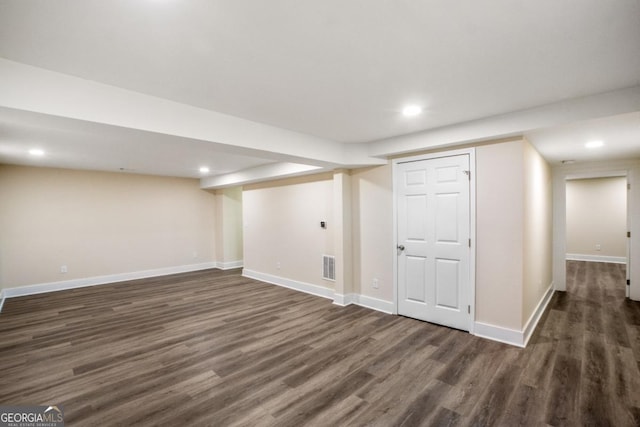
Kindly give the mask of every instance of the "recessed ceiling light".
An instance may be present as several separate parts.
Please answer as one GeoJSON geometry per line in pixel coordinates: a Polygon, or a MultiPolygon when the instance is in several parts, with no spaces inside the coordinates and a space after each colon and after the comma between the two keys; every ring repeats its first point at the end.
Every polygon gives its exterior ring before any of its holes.
{"type": "Polygon", "coordinates": [[[410,117],[418,115],[422,112],[422,107],[421,107],[417,105],[408,105],[402,110],[402,114],[405,116],[410,117]]]}
{"type": "Polygon", "coordinates": [[[29,152],[30,155],[35,156],[42,156],[45,154],[44,150],[40,149],[30,149],[29,152]]]}
{"type": "Polygon", "coordinates": [[[595,140],[597,141],[591,141],[585,144],[585,147],[590,149],[602,147],[604,145],[603,141],[595,140]]]}
{"type": "Polygon", "coordinates": [[[201,172],[199,173],[207,173],[211,170],[207,167],[200,167],[199,171],[201,172]]]}

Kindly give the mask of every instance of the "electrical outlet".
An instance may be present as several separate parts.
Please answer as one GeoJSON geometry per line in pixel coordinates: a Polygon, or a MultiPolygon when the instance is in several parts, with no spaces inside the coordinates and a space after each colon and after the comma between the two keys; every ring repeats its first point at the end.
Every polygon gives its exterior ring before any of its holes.
{"type": "Polygon", "coordinates": [[[60,273],[64,274],[68,272],[68,270],[67,265],[62,265],[60,268],[60,273]]]}
{"type": "Polygon", "coordinates": [[[601,250],[601,246],[600,244],[596,244],[595,247],[596,251],[600,251],[601,250]]]}
{"type": "Polygon", "coordinates": [[[379,287],[379,282],[377,278],[374,278],[372,282],[372,286],[374,289],[378,289],[379,287]]]}
{"type": "Polygon", "coordinates": [[[196,259],[198,258],[198,253],[197,251],[193,251],[193,258],[196,259]]]}
{"type": "Polygon", "coordinates": [[[279,262],[277,262],[276,267],[279,271],[281,268],[281,263],[279,262]]]}

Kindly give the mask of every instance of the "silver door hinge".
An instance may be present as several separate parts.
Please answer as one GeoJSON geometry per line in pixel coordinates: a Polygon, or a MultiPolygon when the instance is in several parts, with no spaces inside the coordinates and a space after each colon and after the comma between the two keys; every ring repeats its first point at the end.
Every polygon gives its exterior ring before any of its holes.
{"type": "Polygon", "coordinates": [[[631,237],[631,233],[629,230],[627,233],[627,238],[630,238],[631,237]]]}
{"type": "Polygon", "coordinates": [[[631,189],[631,185],[629,182],[627,185],[627,190],[630,190],[631,189]]]}
{"type": "Polygon", "coordinates": [[[468,241],[468,245],[470,249],[471,247],[471,240],[469,237],[468,241]]]}
{"type": "Polygon", "coordinates": [[[465,170],[463,171],[466,176],[467,174],[469,181],[471,178],[471,174],[469,170],[465,170]]]}
{"type": "Polygon", "coordinates": [[[470,314],[470,305],[468,305],[468,314],[470,314]]]}

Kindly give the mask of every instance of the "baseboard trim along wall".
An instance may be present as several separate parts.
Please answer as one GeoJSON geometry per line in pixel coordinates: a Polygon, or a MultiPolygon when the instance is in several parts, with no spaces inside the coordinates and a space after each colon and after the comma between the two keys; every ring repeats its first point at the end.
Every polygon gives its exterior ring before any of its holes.
{"type": "Polygon", "coordinates": [[[340,306],[345,306],[353,304],[389,314],[393,314],[393,303],[368,296],[352,293],[344,294],[335,293],[333,289],[289,279],[265,273],[263,273],[247,269],[243,269],[243,276],[257,280],[280,286],[333,300],[333,303],[340,306]]]}
{"type": "Polygon", "coordinates": [[[554,291],[554,286],[553,281],[548,288],[532,314],[525,325],[524,330],[524,339],[523,346],[526,346],[538,323],[540,319],[544,313],[553,295],[554,291]]]}
{"type": "Polygon", "coordinates": [[[285,278],[282,277],[250,270],[245,268],[242,272],[242,276],[249,278],[288,288],[291,289],[326,298],[333,299],[334,297],[334,293],[333,289],[298,281],[285,278]]]}
{"type": "Polygon", "coordinates": [[[235,261],[231,261],[225,262],[218,261],[216,264],[216,268],[223,270],[226,270],[243,267],[243,260],[239,260],[235,261]]]}
{"type": "Polygon", "coordinates": [[[387,301],[364,295],[355,294],[356,299],[354,302],[354,304],[389,314],[393,314],[394,306],[393,302],[387,301]]]}
{"type": "Polygon", "coordinates": [[[333,303],[340,306],[345,306],[356,303],[357,298],[357,294],[349,293],[351,294],[344,294],[346,295],[335,293],[333,297],[333,303]]]}
{"type": "Polygon", "coordinates": [[[83,287],[107,284],[166,275],[216,268],[217,262],[202,263],[155,269],[110,275],[90,277],[70,280],[30,285],[12,288],[6,288],[3,290],[5,298],[17,297],[57,291],[79,288],[83,287]]]}
{"type": "Polygon", "coordinates": [[[484,338],[520,347],[524,347],[524,335],[522,331],[497,326],[476,321],[474,324],[474,335],[484,338]]]}
{"type": "Polygon", "coordinates": [[[474,322],[474,335],[484,338],[524,348],[528,342],[550,301],[554,291],[552,283],[545,292],[534,311],[530,317],[522,331],[497,326],[480,322],[474,322]]]}
{"type": "MultiPolygon", "coordinates": [[[[244,269],[243,276],[268,283],[326,298],[333,299],[333,303],[340,306],[345,306],[353,304],[389,314],[393,314],[394,307],[392,302],[354,293],[344,294],[335,293],[332,289],[293,280],[265,273],[244,269]]],[[[554,291],[552,283],[547,289],[522,330],[518,330],[501,327],[481,322],[475,322],[473,334],[480,337],[520,347],[525,347],[550,301],[554,291]]]]}
{"type": "Polygon", "coordinates": [[[346,306],[352,304],[358,305],[360,306],[389,314],[393,314],[393,303],[391,302],[363,295],[351,293],[344,295],[335,293],[333,298],[334,300],[334,304],[341,306],[346,306]]]}
{"type": "MultiPolygon", "coordinates": [[[[0,313],[6,298],[10,298],[78,288],[167,275],[214,268],[228,269],[237,267],[241,261],[227,263],[211,262],[110,275],[31,285],[0,290],[0,313]]],[[[276,276],[247,269],[243,269],[242,276],[333,300],[334,304],[342,306],[353,304],[389,314],[393,314],[394,307],[392,302],[354,293],[344,294],[335,293],[333,289],[276,276]]],[[[546,309],[552,297],[554,291],[552,283],[541,299],[522,331],[497,326],[481,322],[474,322],[474,335],[520,347],[525,347],[534,331],[542,315],[546,309]]]]}
{"type": "Polygon", "coordinates": [[[578,261],[601,262],[607,263],[626,264],[627,261],[626,257],[605,256],[601,255],[574,254],[566,253],[566,260],[578,261]]]}

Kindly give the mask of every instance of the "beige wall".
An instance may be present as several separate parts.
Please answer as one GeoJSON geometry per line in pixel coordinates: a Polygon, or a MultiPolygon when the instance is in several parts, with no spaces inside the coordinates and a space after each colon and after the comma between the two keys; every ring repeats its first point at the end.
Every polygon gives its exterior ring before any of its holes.
{"type": "MultiPolygon", "coordinates": [[[[325,254],[352,257],[352,271],[344,270],[344,290],[387,301],[393,301],[393,186],[392,169],[390,165],[296,178],[219,191],[215,194],[200,190],[197,180],[10,166],[0,166],[0,197],[11,202],[0,204],[0,276],[5,287],[208,262],[244,260],[245,269],[333,289],[335,283],[321,278],[321,255],[325,254]],[[69,266],[66,276],[59,273],[61,264],[69,266]],[[324,220],[329,225],[327,229],[320,228],[319,223],[324,220]],[[236,243],[239,235],[243,235],[243,245],[236,243]],[[375,278],[379,284],[377,289],[371,285],[375,278]]],[[[518,139],[476,146],[476,321],[520,331],[550,283],[551,248],[550,183],[548,165],[526,141],[518,139]]]]}
{"type": "Polygon", "coordinates": [[[552,177],[549,165],[529,143],[525,141],[524,150],[524,177],[525,181],[524,204],[524,249],[523,306],[522,321],[523,327],[534,312],[537,306],[552,283],[552,177]]]}
{"type": "MultiPolygon", "coordinates": [[[[476,218],[476,321],[520,331],[551,283],[551,184],[549,167],[527,141],[515,139],[491,144],[484,143],[476,148],[476,189],[477,195],[476,218]]],[[[331,287],[331,283],[319,279],[319,256],[323,253],[332,254],[338,244],[331,233],[324,233],[316,224],[332,212],[331,199],[336,203],[336,183],[330,174],[249,186],[244,192],[245,232],[245,268],[303,282],[331,287]],[[275,267],[281,261],[281,270],[275,267]]],[[[350,173],[351,188],[352,270],[354,293],[391,302],[394,297],[393,278],[393,186],[392,169],[390,165],[354,170],[350,173]],[[378,289],[371,286],[374,279],[378,280],[378,289]]]]}
{"type": "Polygon", "coordinates": [[[215,191],[216,197],[216,245],[217,261],[225,263],[242,261],[243,257],[242,195],[242,187],[233,187],[215,191]]]}
{"type": "Polygon", "coordinates": [[[476,321],[516,330],[522,330],[552,283],[552,184],[550,166],[525,139],[481,146],[476,149],[477,174],[477,228],[476,283],[476,321]]]}
{"type": "Polygon", "coordinates": [[[215,202],[213,194],[200,190],[198,180],[147,176],[140,175],[0,165],[0,284],[3,288],[195,264],[215,261],[214,238],[214,222],[215,202]],[[67,265],[67,274],[59,273],[62,265],[67,265]]]}
{"type": "Polygon", "coordinates": [[[243,195],[244,247],[244,268],[250,270],[301,282],[329,288],[333,288],[333,282],[322,279],[322,254],[334,255],[333,224],[333,177],[331,173],[244,186],[243,195]],[[320,226],[320,221],[327,221],[328,228],[323,230],[320,226]]]}
{"type": "MultiPolygon", "coordinates": [[[[482,143],[476,149],[476,321],[520,331],[551,283],[551,181],[549,166],[528,143],[520,138],[493,143],[482,143]]],[[[353,229],[354,281],[356,292],[388,301],[393,301],[393,210],[392,165],[352,171],[353,199],[353,229]],[[379,279],[379,289],[373,289],[371,285],[374,278],[379,279]]]]}
{"type": "Polygon", "coordinates": [[[570,180],[566,181],[566,215],[567,237],[567,254],[621,257],[626,257],[627,232],[626,214],[627,210],[626,201],[627,194],[626,177],[611,177],[605,178],[570,180]],[[601,250],[597,250],[595,245],[600,245],[601,250]]]}
{"type": "Polygon", "coordinates": [[[515,141],[481,146],[476,149],[476,230],[477,235],[476,250],[476,321],[517,330],[521,330],[522,306],[523,262],[522,254],[524,239],[524,205],[523,201],[524,179],[523,171],[524,167],[524,143],[521,139],[515,141]]]}
{"type": "Polygon", "coordinates": [[[394,253],[393,230],[393,202],[392,165],[383,166],[352,171],[352,209],[353,251],[354,267],[353,271],[354,287],[354,292],[364,295],[388,301],[393,301],[393,258],[394,253]],[[378,288],[373,288],[372,283],[374,279],[378,280],[378,288]]]}
{"type": "Polygon", "coordinates": [[[353,170],[348,173],[338,171],[333,173],[246,186],[243,195],[245,226],[245,268],[294,280],[332,288],[337,284],[320,279],[320,257],[323,253],[337,256],[337,272],[340,273],[340,253],[347,259],[352,258],[351,268],[345,271],[345,281],[349,280],[352,285],[336,291],[346,293],[351,292],[389,301],[393,301],[393,230],[392,168],[390,164],[380,167],[353,170]],[[324,219],[328,221],[328,230],[321,230],[318,222],[324,219]],[[379,288],[375,289],[371,286],[374,278],[378,279],[379,288]],[[337,204],[344,204],[344,210],[351,209],[345,214],[342,209],[337,209],[337,204]],[[335,218],[342,211],[344,218],[335,218]],[[279,261],[282,268],[276,269],[279,261]]]}

